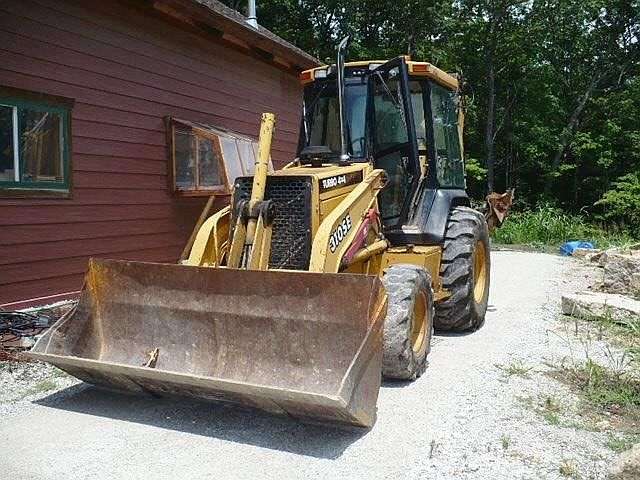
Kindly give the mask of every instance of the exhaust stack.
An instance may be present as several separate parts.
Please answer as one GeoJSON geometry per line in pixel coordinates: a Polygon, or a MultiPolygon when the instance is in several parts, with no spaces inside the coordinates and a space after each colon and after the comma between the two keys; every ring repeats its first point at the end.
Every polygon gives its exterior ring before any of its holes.
{"type": "Polygon", "coordinates": [[[348,163],[350,158],[349,152],[348,141],[349,136],[347,131],[348,125],[346,117],[344,93],[345,88],[344,73],[344,68],[346,52],[350,41],[350,36],[346,36],[340,43],[337,52],[336,66],[337,68],[337,83],[339,110],[341,152],[340,159],[341,163],[348,163]]]}
{"type": "Polygon", "coordinates": [[[246,22],[253,27],[257,29],[258,25],[256,13],[256,4],[255,0],[248,0],[248,2],[247,13],[248,13],[246,22]]]}

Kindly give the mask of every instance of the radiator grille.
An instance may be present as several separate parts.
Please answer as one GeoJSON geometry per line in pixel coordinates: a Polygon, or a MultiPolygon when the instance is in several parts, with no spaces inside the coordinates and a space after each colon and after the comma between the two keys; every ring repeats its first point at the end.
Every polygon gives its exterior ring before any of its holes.
{"type": "MultiPolygon", "coordinates": [[[[265,193],[265,200],[272,200],[275,205],[275,215],[272,233],[272,241],[269,268],[284,269],[307,270],[309,266],[311,247],[311,180],[307,177],[272,176],[268,178],[265,193]]],[[[253,177],[239,177],[235,184],[233,205],[243,199],[248,200],[251,194],[253,177]]]]}

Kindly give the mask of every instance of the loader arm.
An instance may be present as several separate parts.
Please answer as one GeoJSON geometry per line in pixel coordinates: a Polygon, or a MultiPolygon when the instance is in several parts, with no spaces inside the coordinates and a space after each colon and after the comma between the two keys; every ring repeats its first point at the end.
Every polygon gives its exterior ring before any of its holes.
{"type": "Polygon", "coordinates": [[[309,269],[312,272],[339,273],[343,258],[354,240],[370,209],[377,208],[377,194],[384,186],[386,182],[386,172],[380,168],[370,172],[359,185],[352,190],[333,210],[320,225],[313,241],[309,269]]]}
{"type": "Polygon", "coordinates": [[[189,256],[183,263],[184,265],[197,266],[219,266],[228,252],[229,223],[231,210],[228,205],[206,220],[199,229],[192,247],[189,256]]]}
{"type": "Polygon", "coordinates": [[[227,265],[233,268],[243,268],[253,270],[266,270],[270,253],[271,229],[273,215],[271,202],[264,200],[267,179],[268,165],[275,122],[275,115],[271,113],[263,113],[261,122],[257,161],[256,159],[251,198],[248,202],[242,202],[234,207],[238,210],[234,230],[231,237],[227,265]]]}
{"type": "Polygon", "coordinates": [[[227,265],[234,268],[247,268],[253,270],[266,270],[269,258],[271,237],[271,223],[270,202],[263,202],[271,147],[275,122],[275,114],[265,112],[262,116],[259,140],[258,156],[255,166],[252,195],[250,201],[234,206],[240,210],[236,216],[234,232],[230,239],[231,206],[225,207],[203,223],[198,231],[188,258],[183,264],[193,266],[221,266],[226,258],[227,265]]]}

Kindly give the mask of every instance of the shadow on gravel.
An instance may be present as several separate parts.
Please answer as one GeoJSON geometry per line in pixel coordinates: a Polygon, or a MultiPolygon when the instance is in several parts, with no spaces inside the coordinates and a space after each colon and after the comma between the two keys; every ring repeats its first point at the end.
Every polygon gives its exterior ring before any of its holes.
{"type": "Polygon", "coordinates": [[[465,337],[471,335],[473,335],[478,330],[471,330],[467,331],[460,332],[442,331],[436,331],[434,335],[433,339],[436,340],[440,337],[465,337]]]}
{"type": "MultiPolygon", "coordinates": [[[[437,344],[437,337],[464,337],[470,335],[472,335],[480,329],[484,328],[483,324],[479,329],[475,330],[469,330],[461,332],[445,331],[440,330],[436,330],[434,334],[434,339],[437,344]]],[[[495,305],[489,304],[487,308],[487,313],[492,313],[498,311],[498,309],[495,305]]]]}
{"type": "Polygon", "coordinates": [[[403,388],[407,387],[411,385],[416,381],[412,380],[393,380],[383,379],[381,387],[384,388],[403,388]]]}
{"type": "Polygon", "coordinates": [[[87,384],[79,384],[57,392],[35,402],[40,405],[63,410],[131,422],[234,442],[324,459],[338,459],[347,447],[366,434],[367,430],[350,430],[302,424],[292,419],[268,415],[261,412],[212,403],[206,403],[185,399],[152,398],[102,390],[87,384]]]}

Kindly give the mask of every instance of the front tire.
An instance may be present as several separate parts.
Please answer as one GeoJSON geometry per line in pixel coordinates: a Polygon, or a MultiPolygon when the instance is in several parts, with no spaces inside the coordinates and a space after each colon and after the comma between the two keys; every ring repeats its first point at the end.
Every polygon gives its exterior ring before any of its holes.
{"type": "Polygon", "coordinates": [[[452,210],[446,228],[441,269],[442,285],[451,295],[436,306],[435,328],[440,330],[459,331],[477,330],[484,323],[488,302],[490,279],[490,260],[489,237],[486,221],[480,213],[468,207],[457,207],[452,210]]]}
{"type": "Polygon", "coordinates": [[[383,366],[382,373],[385,378],[408,380],[415,379],[424,373],[427,365],[427,356],[430,351],[430,346],[433,329],[434,308],[432,284],[430,275],[423,268],[413,265],[397,264],[386,269],[382,281],[388,296],[388,307],[384,325],[383,340],[383,366]]]}

